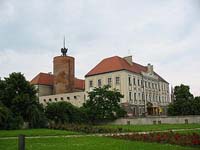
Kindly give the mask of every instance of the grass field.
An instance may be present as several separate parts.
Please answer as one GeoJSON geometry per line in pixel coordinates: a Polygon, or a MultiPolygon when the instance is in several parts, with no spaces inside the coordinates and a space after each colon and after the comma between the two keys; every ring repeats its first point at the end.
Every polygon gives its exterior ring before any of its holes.
{"type": "Polygon", "coordinates": [[[19,134],[23,134],[27,136],[46,136],[61,135],[71,135],[78,134],[80,133],[74,132],[61,130],[45,129],[29,129],[25,130],[0,130],[0,137],[15,137],[19,135],[19,134]]]}
{"type": "Polygon", "coordinates": [[[180,129],[187,129],[200,128],[200,124],[163,124],[159,125],[102,125],[99,127],[110,128],[122,128],[122,130],[127,132],[128,131],[134,132],[151,131],[161,131],[165,130],[180,129]]]}
{"type": "MultiPolygon", "coordinates": [[[[58,138],[32,139],[26,139],[26,150],[56,150],[54,149],[61,150],[82,150],[80,149],[87,150],[131,150],[129,149],[138,150],[197,150],[197,148],[183,147],[174,145],[164,144],[151,143],[137,142],[122,140],[103,137],[88,137],[68,138],[62,138],[58,138]]],[[[0,149],[3,150],[16,150],[17,148],[17,140],[13,139],[0,139],[0,149]]]]}
{"type": "Polygon", "coordinates": [[[190,134],[195,133],[200,134],[200,129],[197,129],[195,130],[182,131],[177,131],[175,132],[186,134],[190,134]]]}

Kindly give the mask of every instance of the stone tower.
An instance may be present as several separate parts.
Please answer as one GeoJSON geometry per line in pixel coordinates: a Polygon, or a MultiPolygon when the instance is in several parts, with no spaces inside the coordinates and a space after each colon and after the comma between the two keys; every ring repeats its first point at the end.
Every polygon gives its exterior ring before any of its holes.
{"type": "Polygon", "coordinates": [[[74,57],[67,56],[67,51],[69,50],[65,48],[65,40],[64,42],[64,48],[61,49],[62,54],[63,55],[54,57],[53,61],[53,65],[54,83],[53,88],[54,94],[69,93],[74,91],[74,78],[75,80],[74,73],[74,57]]]}

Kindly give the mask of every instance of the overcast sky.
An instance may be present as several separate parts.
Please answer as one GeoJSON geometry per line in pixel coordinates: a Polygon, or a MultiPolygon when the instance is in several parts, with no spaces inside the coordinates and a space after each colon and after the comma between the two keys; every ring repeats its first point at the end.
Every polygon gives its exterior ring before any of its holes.
{"type": "Polygon", "coordinates": [[[53,57],[61,54],[60,49],[63,45],[63,36],[66,35],[66,46],[70,49],[68,54],[75,57],[76,65],[76,76],[83,79],[85,74],[104,58],[117,55],[122,57],[132,54],[134,61],[143,65],[150,63],[154,65],[154,70],[170,83],[173,85],[185,84],[190,85],[192,94],[200,95],[200,0],[56,0],[0,0],[0,77],[5,77],[14,72],[22,72],[29,81],[40,72],[52,72],[52,63],[53,57]]]}

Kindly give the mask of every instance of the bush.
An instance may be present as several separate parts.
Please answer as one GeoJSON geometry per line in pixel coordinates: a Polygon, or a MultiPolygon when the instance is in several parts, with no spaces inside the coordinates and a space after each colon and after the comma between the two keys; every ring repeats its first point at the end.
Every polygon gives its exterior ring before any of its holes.
{"type": "Polygon", "coordinates": [[[86,133],[116,133],[123,132],[125,131],[121,129],[123,128],[113,129],[115,128],[107,128],[96,126],[81,124],[77,125],[79,124],[58,124],[56,125],[50,124],[53,125],[48,127],[54,129],[59,129],[71,131],[86,133]]]}
{"type": "Polygon", "coordinates": [[[85,114],[78,108],[74,106],[70,103],[62,101],[60,102],[48,103],[48,104],[45,109],[45,113],[47,117],[50,121],[52,123],[56,124],[56,125],[60,124],[71,123],[81,123],[85,122],[85,118],[86,118],[85,114]]]}

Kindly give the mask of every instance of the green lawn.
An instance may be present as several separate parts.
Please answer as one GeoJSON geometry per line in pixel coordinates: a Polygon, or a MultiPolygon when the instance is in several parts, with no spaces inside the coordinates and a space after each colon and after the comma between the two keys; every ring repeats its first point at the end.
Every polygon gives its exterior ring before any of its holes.
{"type": "Polygon", "coordinates": [[[15,137],[19,135],[19,134],[23,134],[27,136],[46,136],[61,135],[68,135],[79,134],[76,132],[67,131],[61,130],[45,129],[29,129],[25,130],[26,129],[22,130],[0,130],[0,137],[15,137]]]}
{"type": "MultiPolygon", "coordinates": [[[[77,138],[45,138],[39,139],[41,138],[33,139],[26,139],[26,150],[78,150],[82,150],[80,149],[87,150],[131,150],[129,149],[138,150],[197,150],[197,148],[183,147],[175,145],[163,144],[152,143],[136,142],[117,139],[108,138],[104,137],[81,137],[77,138]]],[[[17,148],[17,144],[18,144],[16,139],[11,139],[7,140],[3,139],[0,139],[0,149],[3,150],[16,150],[17,148]]]]}
{"type": "Polygon", "coordinates": [[[187,129],[200,128],[200,124],[163,124],[159,125],[102,125],[99,127],[110,128],[122,128],[122,130],[126,132],[129,131],[134,132],[151,131],[160,131],[164,130],[181,129],[187,129]]]}
{"type": "Polygon", "coordinates": [[[190,134],[195,133],[200,134],[200,129],[197,129],[195,130],[182,131],[177,131],[175,132],[186,134],[190,134]]]}

